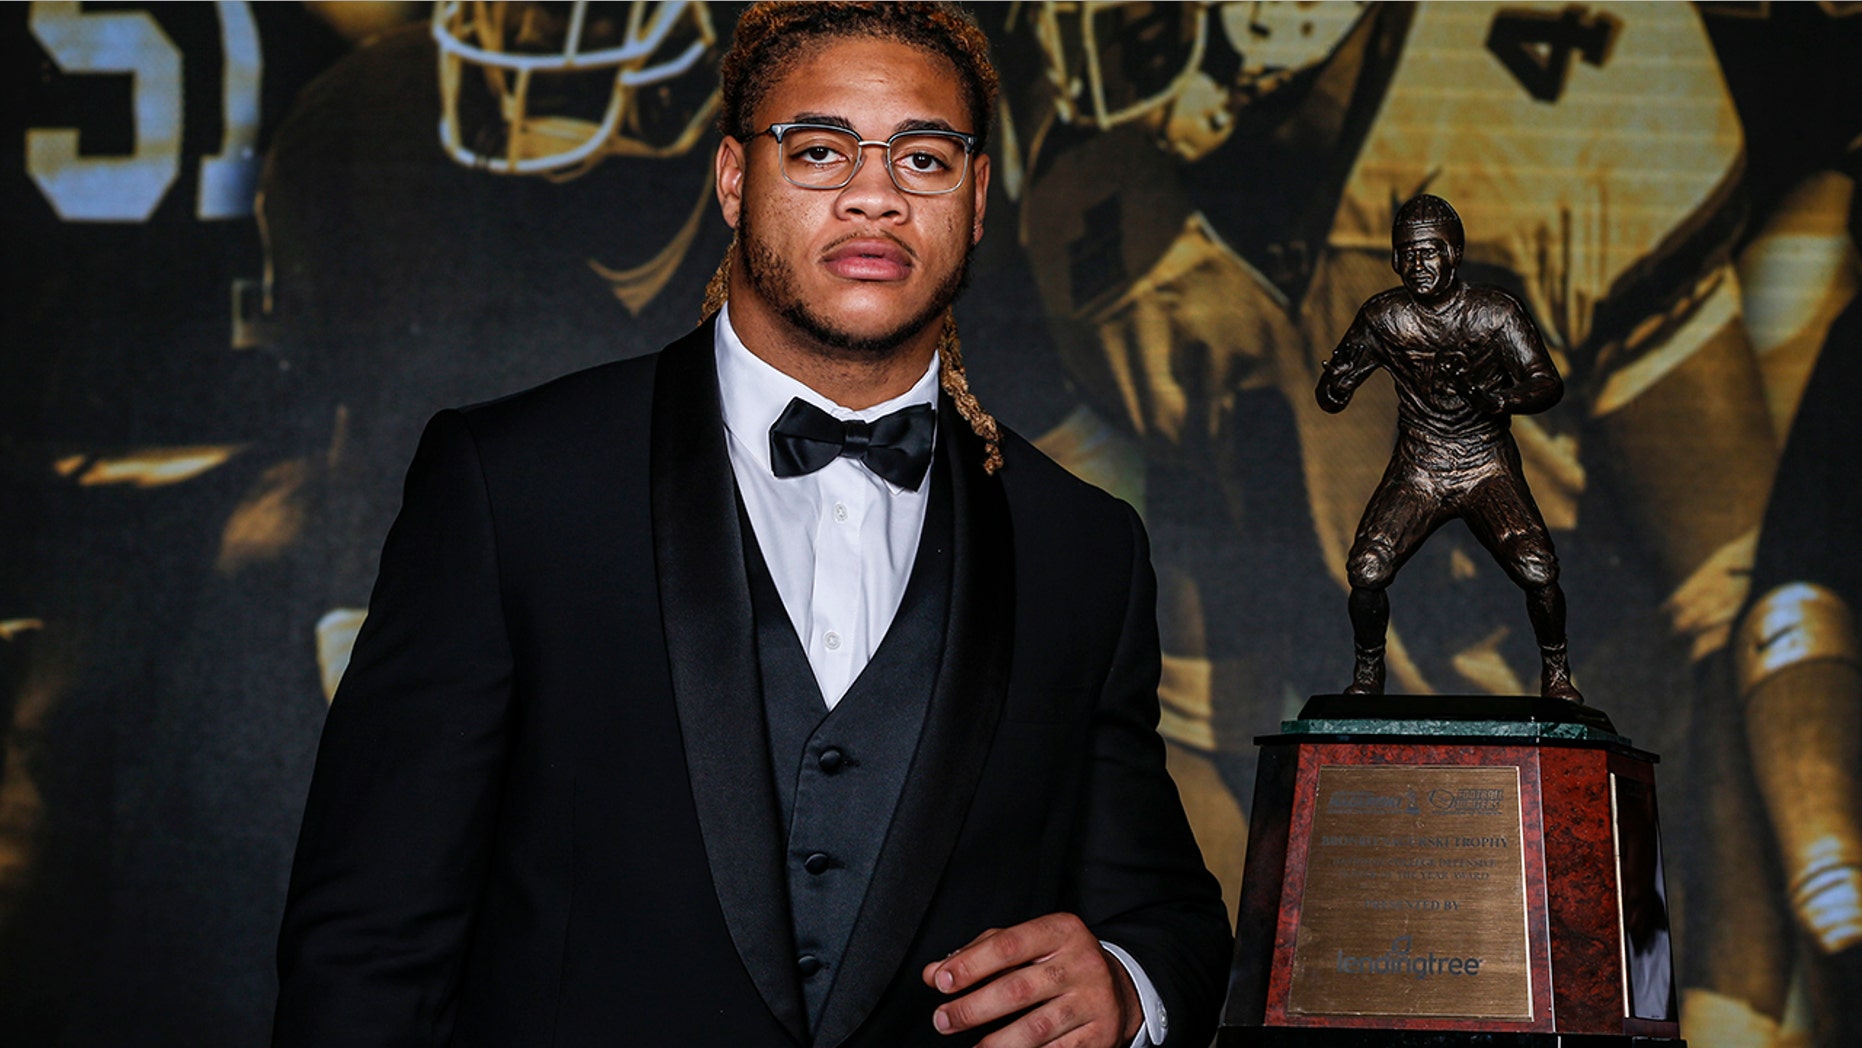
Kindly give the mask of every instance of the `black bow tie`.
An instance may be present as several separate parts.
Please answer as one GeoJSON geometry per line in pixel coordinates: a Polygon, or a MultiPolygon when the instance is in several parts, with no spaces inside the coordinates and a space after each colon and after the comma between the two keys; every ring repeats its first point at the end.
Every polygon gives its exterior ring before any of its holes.
{"type": "Polygon", "coordinates": [[[902,488],[915,491],[921,486],[931,461],[935,424],[935,409],[926,403],[905,408],[872,421],[840,420],[799,398],[792,399],[770,429],[772,471],[778,477],[800,476],[817,471],[843,455],[862,461],[874,474],[902,488]]]}

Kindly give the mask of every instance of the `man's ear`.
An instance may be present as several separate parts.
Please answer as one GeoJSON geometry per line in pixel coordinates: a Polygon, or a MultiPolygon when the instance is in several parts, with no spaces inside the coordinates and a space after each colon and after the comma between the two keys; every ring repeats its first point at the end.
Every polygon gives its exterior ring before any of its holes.
{"type": "Polygon", "coordinates": [[[974,184],[973,188],[974,210],[972,237],[972,245],[979,243],[983,235],[991,170],[989,155],[981,154],[974,159],[972,177],[974,184]]]}
{"type": "Polygon", "coordinates": [[[734,229],[738,226],[742,208],[742,188],[745,171],[745,144],[732,137],[726,136],[720,141],[714,163],[715,187],[722,215],[727,225],[734,229]]]}

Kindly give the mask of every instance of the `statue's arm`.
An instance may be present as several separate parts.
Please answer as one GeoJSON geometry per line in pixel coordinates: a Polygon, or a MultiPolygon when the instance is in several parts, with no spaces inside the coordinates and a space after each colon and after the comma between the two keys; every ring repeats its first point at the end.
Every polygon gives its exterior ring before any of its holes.
{"type": "Polygon", "coordinates": [[[1506,379],[1493,391],[1494,403],[1488,406],[1496,413],[1535,414],[1555,406],[1563,396],[1564,384],[1536,327],[1522,305],[1508,297],[1503,301],[1509,306],[1498,329],[1498,352],[1506,379]]]}
{"type": "Polygon", "coordinates": [[[1362,310],[1321,370],[1320,378],[1315,392],[1319,406],[1328,413],[1338,413],[1348,405],[1354,392],[1378,366],[1375,357],[1376,337],[1362,310]]]}

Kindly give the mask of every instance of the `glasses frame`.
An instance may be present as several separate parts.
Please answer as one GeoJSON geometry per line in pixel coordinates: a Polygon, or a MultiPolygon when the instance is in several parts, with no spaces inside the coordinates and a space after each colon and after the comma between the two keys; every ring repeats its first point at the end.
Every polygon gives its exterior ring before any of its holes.
{"type": "Polygon", "coordinates": [[[849,128],[834,125],[804,122],[776,123],[749,136],[749,141],[767,135],[775,139],[780,150],[783,137],[793,129],[829,131],[852,138],[856,144],[855,162],[844,180],[834,185],[815,186],[798,182],[788,174],[785,159],[779,155],[778,168],[787,182],[800,188],[815,190],[838,191],[850,184],[863,166],[867,146],[883,147],[886,157],[885,168],[892,183],[900,192],[920,196],[940,196],[955,193],[966,185],[973,169],[978,140],[975,135],[952,130],[936,129],[913,129],[900,131],[884,140],[865,140],[849,128]],[[948,189],[928,190],[909,188],[899,182],[892,160],[892,145],[903,136],[931,135],[956,140],[964,146],[964,166],[957,183],[948,189]]]}

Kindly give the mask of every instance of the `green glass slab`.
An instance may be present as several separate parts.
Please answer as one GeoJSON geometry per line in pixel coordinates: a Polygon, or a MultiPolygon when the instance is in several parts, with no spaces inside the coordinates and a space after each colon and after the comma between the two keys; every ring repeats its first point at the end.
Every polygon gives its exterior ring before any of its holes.
{"type": "Polygon", "coordinates": [[[1632,748],[1631,739],[1618,733],[1607,715],[1595,707],[1525,695],[1408,695],[1386,696],[1324,695],[1311,697],[1295,719],[1281,722],[1281,740],[1288,736],[1392,736],[1442,738],[1476,738],[1563,743],[1593,743],[1632,748]]]}

